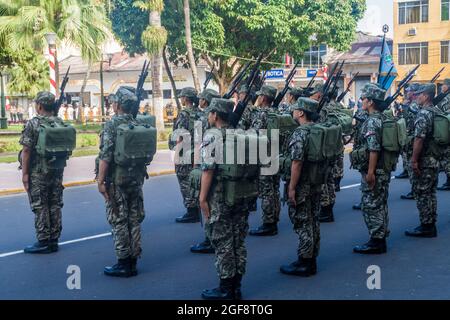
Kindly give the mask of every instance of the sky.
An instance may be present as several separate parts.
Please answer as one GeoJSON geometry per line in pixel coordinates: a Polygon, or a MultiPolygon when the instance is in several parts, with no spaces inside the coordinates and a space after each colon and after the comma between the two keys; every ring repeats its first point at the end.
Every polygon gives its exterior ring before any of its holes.
{"type": "Polygon", "coordinates": [[[391,38],[393,37],[393,0],[367,0],[367,9],[365,13],[364,18],[359,22],[358,26],[358,30],[369,33],[373,35],[383,35],[382,26],[386,23],[389,27],[389,31],[387,36],[391,38]]]}

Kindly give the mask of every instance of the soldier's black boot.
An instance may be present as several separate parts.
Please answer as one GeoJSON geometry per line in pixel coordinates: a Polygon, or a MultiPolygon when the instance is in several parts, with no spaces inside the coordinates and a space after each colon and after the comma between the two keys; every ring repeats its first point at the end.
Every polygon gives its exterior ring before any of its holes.
{"type": "Polygon", "coordinates": [[[340,192],[340,186],[341,178],[335,178],[335,192],[340,192]]]}
{"type": "Polygon", "coordinates": [[[437,186],[437,190],[444,191],[449,191],[450,189],[450,177],[447,177],[447,179],[446,184],[445,182],[442,186],[438,187],[437,186]]]}
{"type": "Polygon", "coordinates": [[[437,231],[436,227],[434,223],[430,224],[422,224],[414,229],[409,229],[405,231],[405,235],[408,236],[414,237],[431,238],[437,237],[437,231]]]}
{"type": "Polygon", "coordinates": [[[104,274],[108,276],[117,277],[127,277],[125,278],[132,276],[130,258],[125,258],[127,259],[118,259],[118,263],[111,267],[105,267],[104,270],[104,274]]]}
{"type": "Polygon", "coordinates": [[[255,229],[250,230],[249,235],[256,236],[272,236],[277,235],[278,232],[277,223],[269,224],[264,223],[263,225],[255,229]]]}
{"type": "Polygon", "coordinates": [[[367,243],[359,246],[355,246],[353,249],[354,254],[355,253],[366,254],[379,254],[386,253],[387,249],[387,247],[385,238],[381,239],[379,239],[371,238],[367,243]]]}
{"type": "Polygon", "coordinates": [[[327,223],[334,222],[334,216],[333,209],[333,205],[328,205],[330,206],[321,207],[321,209],[319,217],[319,221],[322,223],[327,223]]]}
{"type": "Polygon", "coordinates": [[[289,265],[284,265],[280,267],[280,272],[284,274],[304,277],[308,277],[317,273],[317,268],[316,259],[314,258],[299,258],[298,260],[294,262],[289,265]]]}
{"type": "Polygon", "coordinates": [[[401,199],[408,200],[414,200],[414,195],[412,191],[409,192],[409,193],[405,195],[401,195],[401,199]]]}
{"type": "Polygon", "coordinates": [[[24,250],[25,253],[36,254],[46,254],[51,253],[53,252],[50,247],[48,241],[39,241],[31,245],[26,247],[24,250]]]}
{"type": "Polygon", "coordinates": [[[138,275],[137,266],[137,258],[130,258],[130,266],[131,276],[136,276],[138,275]]]}
{"type": "Polygon", "coordinates": [[[233,288],[234,280],[234,276],[233,278],[221,279],[220,282],[220,286],[217,288],[204,290],[201,295],[203,299],[208,300],[233,300],[234,298],[234,292],[233,288]]]}
{"type": "Polygon", "coordinates": [[[242,280],[242,275],[240,274],[236,274],[234,278],[234,299],[237,300],[242,300],[241,284],[242,280]]]}
{"type": "Polygon", "coordinates": [[[49,240],[49,247],[52,253],[53,252],[57,252],[59,250],[58,239],[53,239],[49,240]]]}
{"type": "Polygon", "coordinates": [[[187,211],[183,216],[176,218],[176,222],[179,223],[196,223],[200,221],[200,209],[196,207],[191,207],[193,208],[188,208],[187,211]]]}
{"type": "Polygon", "coordinates": [[[408,172],[406,170],[402,170],[404,171],[394,177],[397,179],[404,179],[409,178],[408,172]]]}
{"type": "Polygon", "coordinates": [[[362,210],[361,203],[357,203],[356,205],[355,203],[352,207],[353,210],[362,210]]]}
{"type": "Polygon", "coordinates": [[[213,254],[215,252],[209,239],[208,238],[204,238],[206,239],[202,242],[191,247],[190,250],[193,254],[194,253],[213,254]]]}

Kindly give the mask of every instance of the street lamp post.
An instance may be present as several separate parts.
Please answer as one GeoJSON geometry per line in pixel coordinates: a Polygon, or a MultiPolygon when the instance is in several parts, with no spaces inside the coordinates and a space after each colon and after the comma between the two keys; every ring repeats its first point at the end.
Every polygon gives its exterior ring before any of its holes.
{"type": "Polygon", "coordinates": [[[6,129],[8,128],[7,124],[6,111],[6,105],[4,87],[4,82],[3,73],[0,72],[1,92],[1,108],[0,127],[2,129],[6,129]]]}
{"type": "Polygon", "coordinates": [[[101,89],[101,107],[102,119],[104,118],[105,114],[105,109],[104,92],[104,88],[103,69],[103,64],[104,62],[108,62],[109,66],[111,65],[111,62],[113,55],[112,53],[108,53],[107,56],[108,60],[106,61],[102,60],[100,63],[100,81],[101,89]]]}

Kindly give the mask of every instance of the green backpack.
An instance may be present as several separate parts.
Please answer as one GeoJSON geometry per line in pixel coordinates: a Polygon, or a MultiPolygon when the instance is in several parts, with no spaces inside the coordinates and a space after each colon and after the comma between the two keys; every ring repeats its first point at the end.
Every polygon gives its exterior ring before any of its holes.
{"type": "Polygon", "coordinates": [[[285,142],[296,128],[300,125],[296,122],[290,114],[281,114],[269,112],[268,115],[268,122],[267,127],[269,140],[271,137],[272,129],[279,129],[279,146],[283,146],[285,142]]]}
{"type": "Polygon", "coordinates": [[[66,162],[72,153],[76,146],[76,130],[70,125],[61,121],[44,120],[40,122],[39,133],[36,149],[37,154],[44,160],[42,164],[46,169],[62,169],[66,166],[66,162]]]}
{"type": "Polygon", "coordinates": [[[115,149],[114,156],[115,163],[120,166],[126,166],[147,165],[151,162],[156,151],[157,139],[157,130],[148,124],[136,125],[126,124],[120,124],[117,128],[115,149]]]}
{"type": "Polygon", "coordinates": [[[335,109],[337,110],[333,110],[327,114],[327,122],[340,126],[342,129],[342,133],[347,136],[351,135],[353,131],[353,127],[352,123],[353,121],[352,110],[344,109],[335,109]],[[349,111],[351,112],[347,112],[347,110],[349,111]]]}
{"type": "Polygon", "coordinates": [[[450,144],[450,114],[443,114],[445,113],[439,114],[437,112],[434,116],[433,133],[433,138],[438,145],[441,146],[446,146],[450,144]]]}

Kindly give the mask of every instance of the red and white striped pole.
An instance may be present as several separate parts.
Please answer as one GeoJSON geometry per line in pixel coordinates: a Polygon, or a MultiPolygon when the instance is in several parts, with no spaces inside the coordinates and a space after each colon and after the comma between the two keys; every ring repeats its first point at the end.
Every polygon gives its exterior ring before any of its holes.
{"type": "Polygon", "coordinates": [[[50,84],[50,92],[56,95],[57,90],[56,77],[56,71],[55,67],[56,61],[56,57],[55,53],[56,49],[52,48],[49,45],[48,52],[48,56],[47,54],[49,66],[50,84]]]}

